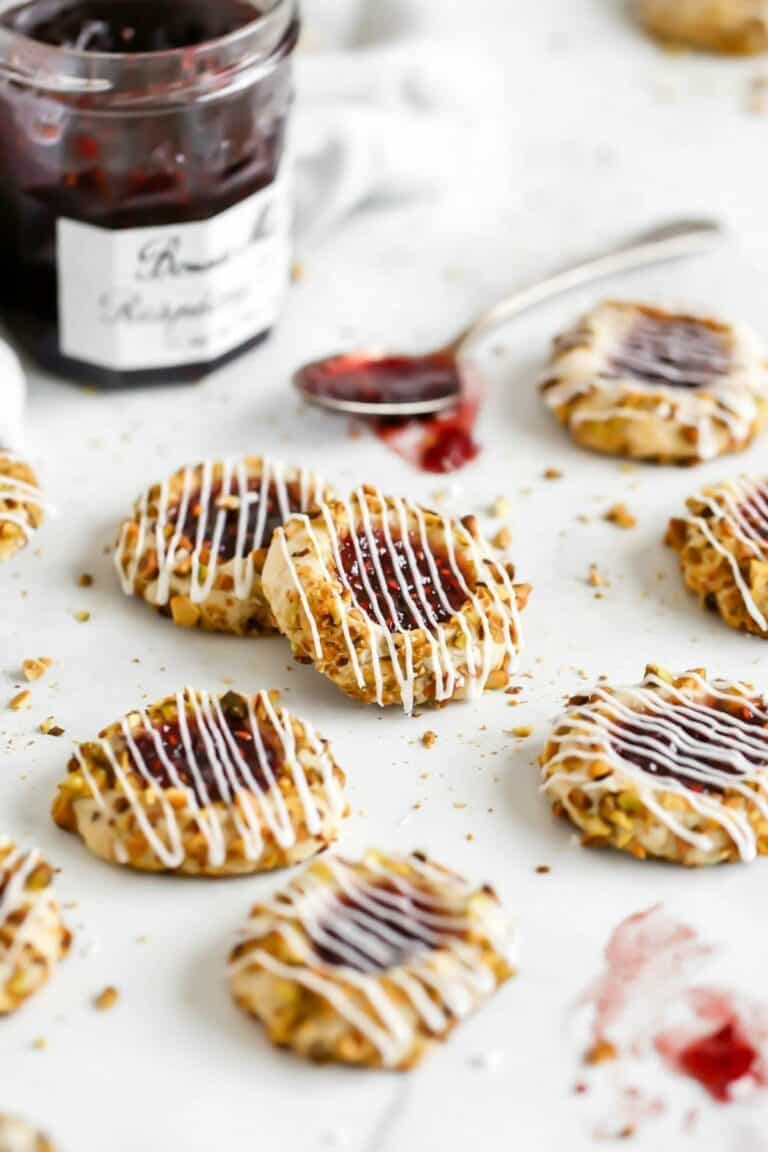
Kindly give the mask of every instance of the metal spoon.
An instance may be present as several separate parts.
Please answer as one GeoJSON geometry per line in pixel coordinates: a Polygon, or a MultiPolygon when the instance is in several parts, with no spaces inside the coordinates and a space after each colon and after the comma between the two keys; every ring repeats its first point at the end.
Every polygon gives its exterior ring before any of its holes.
{"type": "Polygon", "coordinates": [[[431,353],[412,356],[372,349],[330,357],[304,365],[293,376],[294,383],[309,403],[338,412],[371,417],[404,417],[429,415],[453,407],[461,390],[461,361],[471,345],[481,337],[529,309],[567,291],[610,276],[657,263],[705,253],[715,249],[725,236],[724,226],[716,220],[680,220],[664,224],[609,251],[562,270],[511,294],[479,317],[447,345],[431,353]]]}

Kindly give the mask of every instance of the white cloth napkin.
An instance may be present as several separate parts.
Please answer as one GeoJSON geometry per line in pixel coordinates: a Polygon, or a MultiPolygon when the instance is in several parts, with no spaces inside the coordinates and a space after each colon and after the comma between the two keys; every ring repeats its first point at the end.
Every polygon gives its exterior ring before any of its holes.
{"type": "Polygon", "coordinates": [[[16,450],[22,446],[23,436],[23,423],[26,392],[26,380],[20,361],[13,349],[4,340],[0,340],[0,448],[16,450]]]}
{"type": "Polygon", "coordinates": [[[296,64],[298,97],[294,133],[297,173],[297,243],[299,251],[323,239],[349,215],[367,205],[436,194],[446,175],[446,158],[452,154],[450,121],[442,115],[456,79],[446,64],[442,47],[429,38],[421,23],[419,0],[305,0],[303,7],[304,30],[296,64]]]}

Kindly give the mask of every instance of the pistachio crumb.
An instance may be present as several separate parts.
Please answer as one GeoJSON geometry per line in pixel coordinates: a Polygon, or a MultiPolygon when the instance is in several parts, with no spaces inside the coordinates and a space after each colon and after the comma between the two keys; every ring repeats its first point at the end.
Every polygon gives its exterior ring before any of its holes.
{"type": "Polygon", "coordinates": [[[622,529],[629,529],[634,528],[637,524],[637,518],[630,511],[625,503],[617,503],[607,510],[603,519],[622,529]]]}
{"type": "Polygon", "coordinates": [[[109,1011],[115,1006],[119,998],[119,992],[117,988],[113,986],[107,986],[94,998],[94,1007],[99,1011],[109,1011]]]}
{"type": "Polygon", "coordinates": [[[25,659],[22,664],[23,674],[27,681],[32,682],[41,678],[54,662],[49,658],[43,657],[25,659]]]}

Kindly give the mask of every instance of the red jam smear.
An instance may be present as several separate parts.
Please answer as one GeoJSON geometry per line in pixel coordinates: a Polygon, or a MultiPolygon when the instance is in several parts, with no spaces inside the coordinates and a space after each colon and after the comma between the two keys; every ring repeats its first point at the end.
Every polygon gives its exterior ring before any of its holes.
{"type": "Polygon", "coordinates": [[[731,359],[727,342],[722,334],[706,323],[689,318],[671,319],[643,312],[636,320],[617,353],[611,358],[610,369],[612,374],[625,375],[644,383],[693,389],[708,386],[731,370],[731,359]]]}
{"type": "MultiPolygon", "coordinates": [[[[220,802],[224,800],[205,742],[192,712],[187,710],[187,724],[189,739],[199,775],[203,780],[207,797],[197,784],[191,771],[189,758],[178,721],[165,722],[154,728],[160,737],[167,758],[174,767],[183,783],[194,793],[198,803],[220,802]]],[[[246,701],[234,693],[229,693],[220,701],[223,715],[241,756],[261,789],[268,790],[269,784],[256,749],[250,723],[246,701]]],[[[149,732],[143,732],[135,738],[135,744],[152,778],[162,788],[174,788],[175,784],[166,766],[158,754],[155,740],[149,732]]],[[[279,776],[281,768],[269,731],[260,730],[269,766],[275,776],[279,776]]],[[[250,785],[234,758],[230,757],[233,761],[235,777],[243,788],[248,789],[250,785]]],[[[215,742],[209,733],[209,739],[216,748],[215,742]]]]}
{"type": "Polygon", "coordinates": [[[748,1039],[742,1036],[736,1023],[728,1022],[716,1031],[690,1043],[678,1056],[678,1069],[702,1085],[713,1098],[721,1102],[727,1102],[730,1098],[733,1085],[751,1074],[760,1057],[758,1052],[748,1039]]]}
{"type": "Polygon", "coordinates": [[[366,884],[365,892],[344,891],[335,896],[333,914],[319,920],[320,933],[313,935],[314,950],[325,964],[333,966],[346,966],[358,971],[384,970],[404,964],[433,947],[424,938],[425,932],[438,934],[442,939],[461,935],[452,925],[435,925],[435,917],[440,915],[440,909],[435,904],[401,891],[392,883],[383,880],[374,884],[366,884]],[[359,922],[361,934],[357,941],[346,934],[340,925],[359,922]],[[365,937],[373,937],[373,943],[381,947],[381,953],[368,952],[362,942],[365,937]]]}
{"type": "MultiPolygon", "coordinates": [[[[219,509],[215,503],[223,495],[220,483],[212,488],[207,508],[208,512],[204,530],[203,543],[211,545],[219,515],[224,511],[224,524],[217,554],[220,562],[225,563],[236,556],[241,507],[219,509]]],[[[250,552],[259,516],[261,495],[261,478],[251,476],[248,480],[249,500],[245,536],[245,556],[250,552]]],[[[261,541],[261,548],[268,548],[274,531],[285,523],[275,486],[271,484],[267,491],[268,506],[261,541]]],[[[182,533],[194,547],[196,541],[199,521],[203,508],[198,492],[197,498],[191,499],[183,522],[182,533]]],[[[286,487],[287,501],[290,513],[301,512],[301,492],[298,484],[288,483],[286,487]]],[[[168,521],[175,525],[179,510],[179,505],[169,511],[168,521]]],[[[235,486],[234,495],[239,495],[239,487],[235,486]]]]}
{"type": "MultiPolygon", "coordinates": [[[[432,551],[433,561],[443,598],[439,593],[431,568],[419,539],[411,535],[407,551],[403,539],[391,532],[392,548],[381,528],[371,531],[373,548],[367,532],[359,533],[356,538],[359,552],[355,545],[355,538],[348,534],[342,538],[339,549],[342,568],[359,606],[372,619],[376,619],[373,603],[374,598],[388,631],[412,630],[418,626],[401,587],[401,579],[423,619],[431,619],[424,607],[422,596],[430,606],[433,618],[439,623],[447,621],[466,604],[467,595],[446,555],[432,551]],[[413,567],[408,552],[415,558],[419,590],[416,586],[413,567]],[[386,597],[379,578],[375,557],[383,574],[386,597]],[[369,595],[362,573],[366,576],[374,596],[369,595]],[[443,596],[452,610],[447,611],[443,596]]],[[[467,587],[472,588],[471,580],[464,574],[467,587]]]]}
{"type": "Polygon", "coordinates": [[[2,20],[6,26],[37,41],[54,46],[99,53],[144,53],[170,51],[196,46],[226,36],[251,23],[258,14],[253,5],[239,0],[182,0],[85,0],[33,0],[10,11],[2,20]]]}
{"type": "Polygon", "coordinates": [[[421,416],[388,416],[364,418],[375,434],[421,470],[433,473],[449,473],[460,469],[477,457],[480,449],[474,438],[474,431],[479,409],[478,398],[465,391],[453,354],[443,352],[419,357],[394,356],[381,358],[343,355],[307,366],[301,373],[300,384],[306,391],[328,399],[369,403],[417,403],[453,396],[454,402],[448,409],[436,414],[421,416]]]}
{"type": "MultiPolygon", "coordinates": [[[[293,24],[276,52],[269,71],[221,98],[167,104],[145,112],[109,107],[109,97],[34,91],[22,84],[0,83],[0,267],[0,312],[27,355],[53,373],[104,388],[196,381],[266,338],[268,331],[257,333],[238,348],[209,360],[158,369],[123,370],[89,364],[64,354],[60,343],[56,228],[61,217],[115,231],[207,221],[274,183],[285,153],[288,117],[293,97],[290,57],[298,36],[298,24],[293,24]]],[[[52,46],[81,42],[87,52],[119,50],[135,61],[137,96],[142,95],[142,52],[159,47],[177,47],[190,53],[189,80],[194,82],[194,49],[252,23],[260,9],[242,0],[33,0],[0,15],[0,25],[52,46]]]]}
{"type": "MultiPolygon", "coordinates": [[[[613,747],[620,756],[653,776],[675,780],[694,792],[718,794],[724,790],[713,783],[705,783],[685,772],[672,770],[663,762],[661,749],[658,760],[650,749],[647,753],[639,751],[637,745],[647,745],[649,738],[669,755],[674,756],[677,746],[674,738],[660,728],[651,731],[639,724],[623,722],[615,726],[619,731],[611,735],[610,740],[613,747]]],[[[762,732],[766,744],[764,757],[755,751],[739,749],[741,756],[748,764],[756,767],[768,765],[768,731],[765,727],[765,721],[746,705],[738,711],[738,720],[762,732]]],[[[736,777],[744,774],[718,754],[718,747],[722,751],[730,750],[729,745],[720,742],[726,737],[718,736],[718,742],[711,742],[712,753],[699,755],[699,762],[703,768],[713,768],[722,773],[736,777]]],[[[706,717],[702,716],[698,722],[698,729],[675,714],[674,721],[676,731],[682,735],[701,742],[703,738],[701,726],[706,725],[706,717]]],[[[708,707],[713,711],[726,715],[737,716],[723,706],[723,702],[713,699],[708,702],[708,707]]]]}

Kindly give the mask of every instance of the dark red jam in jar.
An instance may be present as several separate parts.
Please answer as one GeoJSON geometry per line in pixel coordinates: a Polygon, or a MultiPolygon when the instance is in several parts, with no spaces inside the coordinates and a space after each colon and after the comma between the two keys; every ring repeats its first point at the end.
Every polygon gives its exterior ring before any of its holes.
{"type": "Polygon", "coordinates": [[[290,219],[286,142],[292,95],[291,56],[299,33],[295,0],[0,0],[0,311],[29,355],[52,371],[106,387],[195,380],[264,337],[276,322],[288,280],[290,219]]]}

